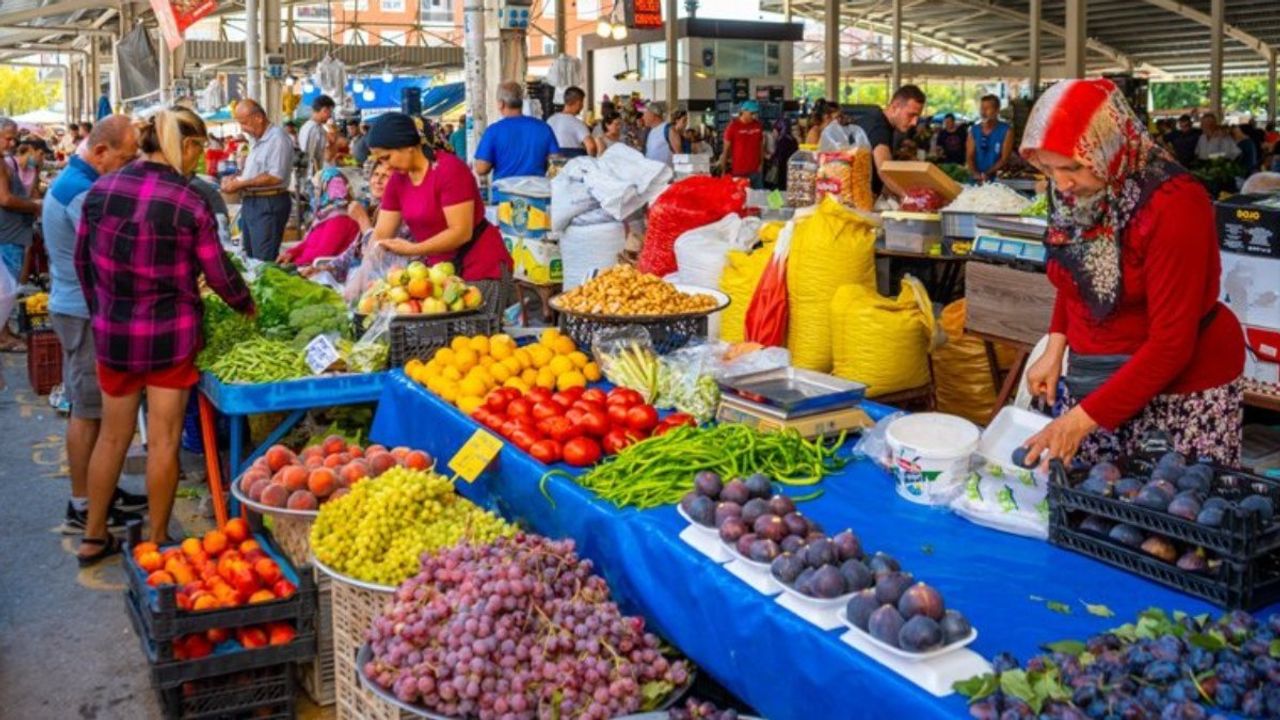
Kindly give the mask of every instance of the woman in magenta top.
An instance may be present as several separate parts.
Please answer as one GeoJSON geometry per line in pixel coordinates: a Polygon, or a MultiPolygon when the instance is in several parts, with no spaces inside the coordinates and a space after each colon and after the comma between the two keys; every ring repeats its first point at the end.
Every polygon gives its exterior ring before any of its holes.
{"type": "Polygon", "coordinates": [[[1027,372],[1030,390],[1055,405],[1056,420],[1027,442],[1031,461],[1042,455],[1068,460],[1077,455],[1093,463],[1109,456],[1133,456],[1149,431],[1163,431],[1181,454],[1237,465],[1241,446],[1244,343],[1239,321],[1218,300],[1221,265],[1212,204],[1204,188],[1153,141],[1113,84],[1106,80],[1068,80],[1053,86],[1038,100],[1028,120],[1020,152],[1049,177],[1048,277],[1057,289],[1047,351],[1027,372]],[[1072,350],[1066,377],[1062,375],[1065,349],[1072,350]]]}
{"type": "Polygon", "coordinates": [[[368,135],[368,143],[373,157],[385,157],[393,174],[387,185],[373,236],[381,246],[394,254],[421,259],[428,264],[452,261],[459,276],[471,283],[493,280],[494,288],[480,287],[485,296],[500,286],[500,282],[511,269],[512,260],[497,228],[485,221],[483,201],[474,177],[463,161],[448,152],[436,153],[424,144],[412,117],[402,113],[387,113],[376,119],[368,135]],[[397,238],[402,221],[413,235],[411,241],[397,238]]]}

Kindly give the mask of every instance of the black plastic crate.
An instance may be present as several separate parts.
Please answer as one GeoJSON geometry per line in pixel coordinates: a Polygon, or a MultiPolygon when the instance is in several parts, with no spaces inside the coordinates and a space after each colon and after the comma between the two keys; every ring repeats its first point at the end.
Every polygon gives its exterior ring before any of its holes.
{"type": "Polygon", "coordinates": [[[1098,536],[1051,522],[1049,539],[1053,544],[1069,549],[1226,608],[1253,611],[1280,601],[1280,557],[1272,554],[1244,564],[1224,559],[1215,574],[1202,574],[1189,572],[1137,550],[1098,536]]]}
{"type": "Polygon", "coordinates": [[[254,532],[253,538],[274,556],[281,568],[291,571],[296,579],[296,592],[289,598],[266,603],[199,611],[180,610],[176,601],[177,587],[169,585],[152,588],[146,584],[144,573],[133,560],[132,547],[141,541],[141,524],[135,522],[130,525],[124,551],[124,567],[129,586],[126,593],[136,601],[142,638],[164,644],[186,634],[202,632],[217,628],[233,628],[279,621],[301,621],[316,616],[317,591],[311,567],[293,568],[283,553],[261,532],[254,532]],[[148,600],[152,592],[156,595],[154,604],[148,600]]]}
{"type": "Polygon", "coordinates": [[[577,316],[562,312],[558,314],[560,329],[573,340],[579,349],[589,353],[593,345],[595,333],[600,330],[624,327],[641,327],[648,332],[654,351],[658,354],[668,354],[695,340],[706,337],[708,326],[707,315],[692,317],[676,317],[640,320],[608,320],[584,316],[577,316]]]}
{"type": "Polygon", "coordinates": [[[296,691],[292,663],[284,663],[196,681],[158,691],[165,720],[220,720],[224,718],[263,718],[267,720],[292,720],[295,716],[296,691]]]}
{"type": "MultiPolygon", "coordinates": [[[[1258,517],[1235,508],[1226,513],[1221,527],[1213,528],[1157,510],[1140,506],[1128,501],[1105,497],[1075,488],[1085,471],[1067,472],[1060,463],[1053,463],[1048,490],[1050,505],[1055,510],[1054,515],[1079,511],[1124,523],[1161,535],[1180,543],[1204,548],[1223,558],[1243,562],[1280,550],[1280,518],[1273,522],[1263,522],[1258,517]]],[[[1213,494],[1234,501],[1252,493],[1266,495],[1280,508],[1280,481],[1233,469],[1214,466],[1213,494]]],[[[1128,469],[1134,476],[1144,480],[1149,476],[1149,467],[1143,472],[1145,463],[1135,462],[1128,469]]]]}
{"type": "Polygon", "coordinates": [[[126,608],[143,651],[149,663],[152,683],[157,689],[170,689],[189,682],[286,663],[305,662],[315,658],[317,640],[314,615],[297,621],[297,632],[293,640],[286,644],[214,654],[198,659],[174,660],[172,642],[157,642],[148,638],[141,624],[141,614],[136,596],[126,592],[125,598],[126,608]]]}
{"type": "Polygon", "coordinates": [[[485,312],[479,312],[472,314],[440,317],[432,316],[398,316],[391,321],[389,334],[390,340],[389,367],[395,369],[413,359],[427,361],[436,350],[445,347],[455,336],[493,335],[501,330],[501,321],[498,315],[485,312]]]}

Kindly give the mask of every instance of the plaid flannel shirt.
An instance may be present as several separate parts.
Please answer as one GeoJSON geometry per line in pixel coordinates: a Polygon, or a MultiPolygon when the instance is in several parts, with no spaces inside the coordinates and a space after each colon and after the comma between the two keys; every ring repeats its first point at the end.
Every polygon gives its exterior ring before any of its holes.
{"type": "Polygon", "coordinates": [[[199,288],[200,275],[233,308],[244,313],[254,309],[249,289],[220,246],[216,219],[204,198],[188,185],[188,180],[166,165],[140,160],[97,180],[86,195],[78,231],[75,257],[76,269],[89,307],[98,361],[116,371],[138,373],[174,367],[194,358],[202,346],[202,304],[199,288]]]}

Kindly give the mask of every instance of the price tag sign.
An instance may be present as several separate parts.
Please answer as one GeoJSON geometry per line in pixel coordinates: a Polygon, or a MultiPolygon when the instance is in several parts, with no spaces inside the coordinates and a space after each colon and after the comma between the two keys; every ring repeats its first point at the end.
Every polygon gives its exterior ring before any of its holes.
{"type": "Polygon", "coordinates": [[[306,347],[304,352],[305,360],[312,372],[317,375],[323,373],[335,364],[340,358],[340,354],[330,339],[324,335],[317,335],[306,347]]]}
{"type": "Polygon", "coordinates": [[[495,458],[503,446],[503,441],[483,430],[476,430],[469,440],[464,444],[448,463],[450,470],[471,484],[495,458]]]}

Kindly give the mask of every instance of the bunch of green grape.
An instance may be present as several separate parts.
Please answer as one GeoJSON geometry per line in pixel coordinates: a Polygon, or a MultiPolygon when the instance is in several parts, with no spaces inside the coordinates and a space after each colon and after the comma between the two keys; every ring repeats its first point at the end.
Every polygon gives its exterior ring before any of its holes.
{"type": "Polygon", "coordinates": [[[322,505],[311,531],[312,552],[321,562],[340,573],[365,582],[394,586],[417,573],[421,554],[453,546],[462,541],[484,543],[514,534],[515,527],[458,495],[449,479],[432,472],[396,467],[375,478],[356,483],[346,495],[322,505]]]}

